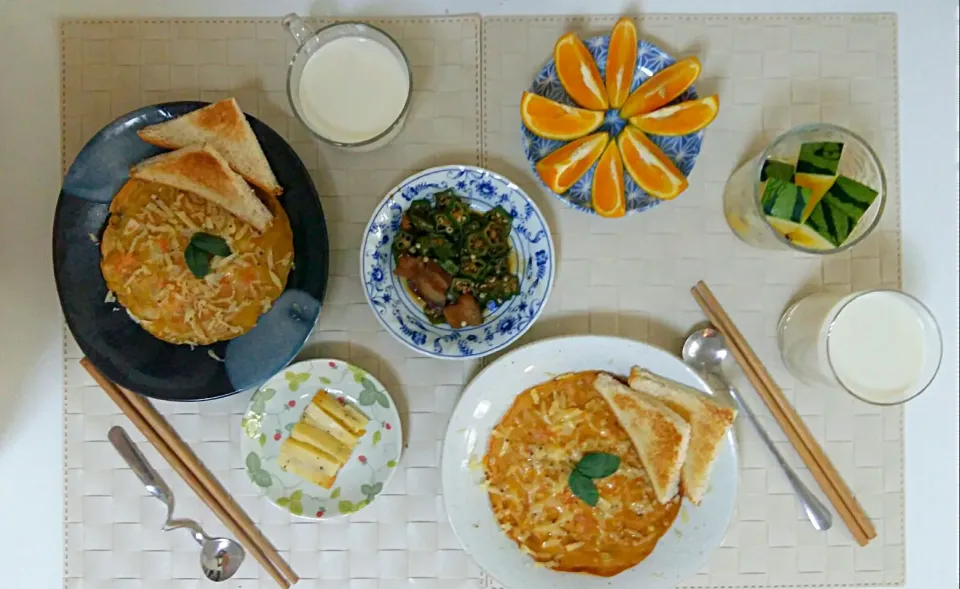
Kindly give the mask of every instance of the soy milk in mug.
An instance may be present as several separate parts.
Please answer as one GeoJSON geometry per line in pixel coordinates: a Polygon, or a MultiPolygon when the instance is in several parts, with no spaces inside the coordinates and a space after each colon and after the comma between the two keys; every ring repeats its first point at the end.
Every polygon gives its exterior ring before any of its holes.
{"type": "Polygon", "coordinates": [[[291,63],[288,78],[288,95],[296,116],[319,140],[350,150],[365,151],[385,145],[400,132],[409,106],[411,90],[411,77],[409,64],[399,45],[383,31],[365,23],[351,22],[336,23],[312,33],[296,15],[288,15],[282,23],[301,45],[291,63]]]}

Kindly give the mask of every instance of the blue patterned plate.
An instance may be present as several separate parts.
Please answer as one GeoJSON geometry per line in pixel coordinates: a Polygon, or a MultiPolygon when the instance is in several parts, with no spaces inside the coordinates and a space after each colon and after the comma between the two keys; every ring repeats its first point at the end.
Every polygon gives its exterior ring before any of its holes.
{"type": "Polygon", "coordinates": [[[254,117],[246,116],[274,172],[285,190],[278,200],[289,218],[294,240],[294,265],[283,293],[252,330],[239,337],[207,346],[174,345],[155,338],[129,317],[116,302],[105,302],[107,288],[101,272],[99,240],[108,221],[110,201],[127,180],[131,166],[164,150],[141,141],[136,133],[140,128],[183,115],[208,104],[200,102],[173,102],[147,106],[122,116],[105,126],[83,147],[64,178],[56,210],[53,235],[54,273],[65,320],[83,353],[109,380],[149,397],[171,401],[198,401],[221,397],[259,386],[289,363],[300,350],[318,319],[326,288],[328,273],[328,242],[324,215],[310,175],[297,155],[281,136],[254,117]]]}
{"type": "Polygon", "coordinates": [[[554,275],[554,248],[547,224],[535,204],[516,184],[493,172],[472,166],[443,166],[422,171],[408,178],[390,192],[377,208],[365,232],[361,253],[361,273],[367,299],[381,324],[404,344],[421,353],[441,359],[465,359],[485,356],[505,347],[521,336],[539,316],[550,293],[554,275]],[[398,231],[402,215],[413,200],[431,196],[446,189],[453,189],[477,211],[486,211],[500,204],[513,216],[511,246],[518,256],[517,272],[520,282],[520,294],[497,308],[492,302],[484,312],[484,323],[476,327],[455,330],[445,325],[432,325],[393,272],[395,265],[391,249],[392,238],[398,231]]]}
{"type": "MultiPolygon", "coordinates": [[[[673,161],[685,176],[689,176],[701,148],[703,134],[702,130],[696,133],[677,137],[649,135],[650,139],[673,161]]],[[[638,40],[638,54],[636,70],[631,92],[651,76],[675,62],[673,58],[658,47],[644,40],[638,40]]],[[[535,77],[529,91],[564,104],[575,105],[564,89],[557,75],[554,61],[552,57],[535,77]]],[[[594,213],[591,204],[591,188],[595,165],[566,192],[557,195],[544,185],[545,189],[576,209],[585,212],[594,213]]],[[[535,166],[537,162],[566,143],[562,141],[544,139],[533,134],[521,123],[524,152],[539,181],[535,166]]],[[[650,196],[637,185],[629,175],[625,173],[626,213],[643,211],[659,204],[660,200],[650,196]]],[[[586,39],[584,43],[596,61],[602,78],[605,74],[610,35],[586,39]]],[[[604,123],[597,131],[606,131],[615,138],[625,126],[627,122],[620,118],[616,110],[609,110],[604,123]]],[[[695,90],[692,86],[671,104],[698,98],[695,90]]]]}

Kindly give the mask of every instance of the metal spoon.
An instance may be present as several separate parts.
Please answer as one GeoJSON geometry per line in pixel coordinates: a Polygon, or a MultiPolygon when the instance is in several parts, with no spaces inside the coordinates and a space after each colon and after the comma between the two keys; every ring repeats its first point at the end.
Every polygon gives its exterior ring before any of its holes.
{"type": "Polygon", "coordinates": [[[785,460],[751,409],[744,401],[738,391],[727,382],[721,370],[721,364],[729,354],[723,335],[710,326],[692,333],[684,343],[681,356],[687,365],[696,370],[705,377],[709,377],[708,384],[714,385],[709,380],[714,381],[729,393],[743,414],[745,414],[784,472],[794,490],[810,521],[815,528],[822,531],[830,528],[832,524],[832,514],[799,478],[793,469],[785,460]]]}
{"type": "Polygon", "coordinates": [[[114,426],[109,430],[108,438],[118,452],[145,486],[149,493],[167,505],[167,517],[163,527],[164,531],[180,528],[187,528],[194,539],[201,547],[200,564],[205,576],[209,579],[216,582],[224,581],[230,578],[236,573],[243,561],[245,554],[243,547],[235,541],[227,538],[212,538],[206,535],[197,522],[189,519],[171,519],[174,511],[174,495],[165,482],[148,462],[121,426],[114,426]]]}

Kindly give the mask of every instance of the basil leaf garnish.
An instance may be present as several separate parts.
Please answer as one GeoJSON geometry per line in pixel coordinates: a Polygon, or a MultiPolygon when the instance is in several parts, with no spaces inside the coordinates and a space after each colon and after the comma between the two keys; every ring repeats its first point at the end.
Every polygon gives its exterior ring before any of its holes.
{"type": "Polygon", "coordinates": [[[227,243],[223,238],[203,232],[195,232],[184,252],[186,265],[197,278],[202,278],[209,273],[211,260],[213,256],[227,257],[232,253],[227,243]]]}
{"type": "Polygon", "coordinates": [[[231,255],[231,251],[227,243],[223,238],[203,232],[198,232],[193,234],[189,246],[197,248],[212,255],[224,257],[231,255]]]}
{"type": "Polygon", "coordinates": [[[574,468],[571,472],[568,478],[568,484],[572,493],[586,503],[592,507],[596,505],[599,499],[599,493],[593,481],[574,468]]]}
{"type": "Polygon", "coordinates": [[[620,465],[620,458],[612,454],[600,452],[586,453],[576,466],[576,470],[588,478],[593,479],[604,478],[613,474],[617,471],[620,465]]]}

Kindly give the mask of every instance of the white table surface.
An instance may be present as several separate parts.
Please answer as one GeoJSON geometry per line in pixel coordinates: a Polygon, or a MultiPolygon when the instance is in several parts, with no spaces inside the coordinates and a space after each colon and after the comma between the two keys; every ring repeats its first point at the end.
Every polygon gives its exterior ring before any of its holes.
{"type": "Polygon", "coordinates": [[[953,0],[648,0],[639,2],[601,0],[324,0],[0,0],[0,323],[0,584],[5,589],[62,587],[62,322],[52,277],[51,228],[60,179],[58,17],[181,17],[280,16],[291,11],[316,15],[505,14],[633,12],[897,12],[899,17],[900,113],[904,288],[931,306],[944,332],[944,362],[934,388],[910,403],[906,410],[907,588],[940,589],[958,586],[958,317],[958,209],[957,2],[953,0]]]}

